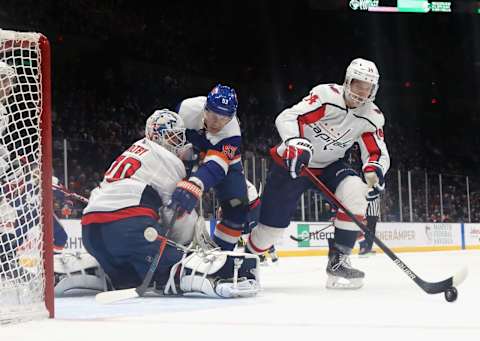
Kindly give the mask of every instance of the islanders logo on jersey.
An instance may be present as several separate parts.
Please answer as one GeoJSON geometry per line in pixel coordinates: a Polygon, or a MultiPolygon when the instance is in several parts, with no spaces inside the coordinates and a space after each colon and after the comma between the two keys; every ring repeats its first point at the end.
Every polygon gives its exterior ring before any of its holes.
{"type": "Polygon", "coordinates": [[[223,153],[227,156],[229,160],[232,160],[234,158],[236,151],[239,148],[231,145],[224,145],[222,148],[223,153]]]}

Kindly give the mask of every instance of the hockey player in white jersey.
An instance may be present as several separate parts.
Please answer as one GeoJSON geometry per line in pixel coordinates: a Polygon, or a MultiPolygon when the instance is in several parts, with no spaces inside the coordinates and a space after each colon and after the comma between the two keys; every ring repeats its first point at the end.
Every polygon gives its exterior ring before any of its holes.
{"type": "MultiPolygon", "coordinates": [[[[379,86],[379,74],[375,63],[357,57],[347,68],[344,85],[324,84],[316,86],[302,101],[279,114],[275,123],[283,142],[271,149],[273,162],[263,195],[259,224],[251,233],[247,245],[251,252],[259,254],[265,251],[280,238],[288,225],[296,208],[298,200],[305,190],[315,188],[309,179],[301,174],[303,167],[308,167],[322,180],[344,205],[360,219],[364,219],[368,200],[374,200],[384,191],[384,177],[390,165],[390,160],[383,134],[384,116],[373,102],[379,86]],[[366,184],[354,170],[340,160],[346,152],[357,141],[360,146],[366,184]]],[[[349,260],[349,256],[356,240],[358,228],[344,212],[339,210],[334,220],[335,230],[334,239],[329,240],[329,258],[326,271],[328,276],[327,288],[360,288],[363,284],[364,273],[352,267],[349,260]]]]}
{"type": "MultiPolygon", "coordinates": [[[[188,149],[183,121],[176,113],[164,109],[155,111],[148,119],[146,125],[146,137],[136,142],[117,158],[106,172],[103,182],[93,190],[81,221],[83,242],[86,249],[98,262],[109,278],[114,288],[119,289],[137,287],[142,283],[154,257],[159,252],[160,240],[148,241],[144,231],[152,227],[161,234],[165,233],[166,226],[158,221],[169,221],[173,212],[162,208],[170,202],[172,193],[178,184],[186,175],[184,166],[180,158],[188,149]]],[[[196,292],[215,297],[251,296],[257,292],[257,282],[254,274],[258,259],[245,255],[226,254],[220,251],[206,251],[185,253],[177,248],[167,245],[163,253],[153,279],[156,289],[165,290],[164,294],[196,292]]],[[[65,276],[57,283],[56,290],[57,294],[85,285],[101,290],[102,284],[91,280],[97,273],[85,272],[85,267],[95,268],[95,262],[88,258],[69,262],[57,261],[55,272],[69,275],[73,272],[82,272],[83,276],[65,276]]],[[[205,229],[205,222],[193,211],[178,218],[168,234],[168,238],[181,245],[190,245],[198,227],[205,229]]]]}

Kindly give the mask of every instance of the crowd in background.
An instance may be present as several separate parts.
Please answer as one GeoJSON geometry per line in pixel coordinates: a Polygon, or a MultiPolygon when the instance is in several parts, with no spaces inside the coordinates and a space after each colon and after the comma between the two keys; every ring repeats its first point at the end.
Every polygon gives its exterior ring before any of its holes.
{"type": "MultiPolygon", "coordinates": [[[[144,134],[144,122],[154,109],[165,107],[173,109],[183,98],[204,95],[219,82],[234,86],[239,96],[239,113],[244,143],[244,159],[268,158],[268,149],[279,141],[273,125],[276,115],[297,102],[317,83],[342,82],[346,66],[351,59],[361,56],[375,61],[381,73],[381,83],[376,102],[385,114],[385,137],[392,159],[392,167],[387,177],[387,190],[381,204],[383,221],[410,220],[407,171],[412,171],[412,221],[469,221],[465,177],[469,175],[470,220],[480,222],[480,177],[476,174],[480,161],[480,155],[474,148],[480,144],[480,115],[476,82],[479,64],[474,36],[461,33],[478,29],[470,19],[451,16],[390,16],[375,14],[359,14],[346,11],[324,12],[320,4],[305,0],[277,3],[272,7],[266,2],[246,1],[239,3],[185,3],[181,1],[150,7],[124,0],[36,1],[4,0],[0,13],[3,28],[43,32],[51,41],[53,82],[54,172],[70,190],[87,197],[102,179],[104,172],[119,153],[144,134]],[[66,150],[68,178],[64,177],[66,150]],[[442,174],[442,195],[438,175],[442,174]],[[398,171],[402,176],[399,190],[398,171]],[[301,15],[305,20],[295,20],[301,15]]],[[[212,196],[206,193],[203,208],[206,216],[213,213],[212,196]]],[[[80,217],[82,206],[76,203],[68,216],[74,218],[80,217]]],[[[61,216],[64,203],[56,202],[56,211],[61,216]]],[[[320,211],[328,216],[329,208],[324,210],[322,201],[320,211]]],[[[305,219],[315,217],[310,212],[305,219]]]]}
{"type": "MultiPolygon", "coordinates": [[[[140,103],[139,99],[133,96],[126,96],[122,103],[115,105],[108,100],[95,99],[92,91],[80,91],[70,93],[56,110],[69,115],[56,118],[54,133],[54,172],[64,183],[64,160],[65,146],[68,159],[68,189],[88,198],[91,190],[101,182],[104,172],[115,158],[132,143],[143,136],[145,120],[151,112],[140,103]],[[88,117],[89,112],[95,112],[98,116],[94,124],[88,117]],[[88,158],[84,157],[88,150],[88,158]],[[84,99],[78,102],[78,98],[84,99]]],[[[393,166],[387,177],[387,190],[381,202],[382,221],[400,221],[398,177],[399,169],[401,178],[402,207],[403,221],[410,221],[407,171],[411,170],[412,182],[412,221],[469,221],[467,206],[466,174],[461,166],[455,169],[455,164],[451,163],[443,169],[423,167],[415,163],[415,159],[435,165],[437,155],[421,155],[416,144],[402,135],[394,135],[391,131],[399,130],[387,123],[385,130],[387,135],[386,139],[392,159],[393,166]],[[439,174],[442,174],[443,216],[440,206],[439,174]]],[[[274,130],[275,113],[267,115],[257,115],[261,108],[256,100],[250,100],[239,114],[244,138],[244,160],[257,159],[257,186],[262,172],[260,168],[262,158],[269,162],[268,150],[280,140],[274,130]]],[[[471,209],[470,216],[471,221],[480,221],[480,177],[469,176],[469,195],[471,209]]],[[[215,210],[212,193],[206,193],[203,202],[204,217],[213,217],[215,210]]],[[[68,217],[73,218],[80,218],[82,207],[81,203],[75,203],[73,211],[68,217]]],[[[358,151],[346,155],[346,161],[359,164],[358,151]]],[[[324,219],[328,212],[320,206],[320,219],[324,219]]],[[[55,207],[60,216],[63,203],[58,202],[55,207]]],[[[312,220],[316,216],[311,212],[305,219],[312,220]]],[[[300,207],[296,218],[301,218],[300,207]]],[[[249,98],[256,98],[253,93],[249,98]]],[[[251,170],[248,178],[252,179],[251,170]]],[[[203,95],[197,92],[192,95],[203,95]]]]}

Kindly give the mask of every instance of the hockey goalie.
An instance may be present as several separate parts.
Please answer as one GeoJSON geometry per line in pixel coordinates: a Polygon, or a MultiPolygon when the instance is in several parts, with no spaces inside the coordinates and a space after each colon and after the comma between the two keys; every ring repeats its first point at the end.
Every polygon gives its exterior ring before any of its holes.
{"type": "Polygon", "coordinates": [[[106,172],[103,182],[92,193],[82,218],[82,238],[88,254],[78,255],[59,254],[55,259],[56,295],[64,295],[79,289],[89,289],[99,291],[133,288],[140,286],[151,269],[152,262],[160,251],[161,241],[156,236],[166,236],[169,242],[162,251],[159,263],[149,284],[151,292],[162,295],[198,295],[225,298],[256,296],[260,288],[258,273],[258,257],[254,255],[220,250],[212,242],[205,231],[205,221],[193,210],[190,214],[186,212],[172,223],[173,210],[168,209],[175,188],[182,185],[193,196],[197,195],[184,179],[186,174],[182,160],[188,157],[190,147],[186,142],[184,125],[180,116],[170,110],[162,109],[154,112],[146,122],[145,138],[136,142],[117,158],[106,172]]]}

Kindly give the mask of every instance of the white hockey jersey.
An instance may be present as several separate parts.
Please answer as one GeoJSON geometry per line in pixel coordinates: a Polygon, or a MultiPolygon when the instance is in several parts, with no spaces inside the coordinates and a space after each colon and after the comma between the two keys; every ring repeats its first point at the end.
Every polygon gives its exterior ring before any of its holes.
{"type": "MultiPolygon", "coordinates": [[[[158,144],[145,138],[136,142],[116,159],[107,171],[101,184],[92,191],[89,201],[83,212],[82,225],[97,223],[106,223],[137,216],[148,216],[158,220],[158,210],[163,205],[167,205],[178,182],[187,175],[182,161],[175,155],[158,144]]],[[[195,211],[176,221],[175,229],[178,233],[170,233],[170,238],[181,243],[189,243],[193,234],[193,226],[197,218],[195,211]]]]}
{"type": "MultiPolygon", "coordinates": [[[[368,165],[379,167],[385,175],[390,166],[390,157],[384,139],[383,127],[384,123],[384,117],[382,113],[374,103],[369,103],[354,109],[347,109],[343,96],[343,86],[335,84],[322,84],[313,88],[308,96],[292,107],[284,110],[276,119],[276,126],[283,141],[295,137],[305,137],[312,143],[314,150],[309,166],[311,168],[323,168],[344,157],[345,153],[355,142],[359,143],[364,170],[368,165]]],[[[282,143],[272,149],[271,153],[275,161],[280,162],[286,146],[282,143]]]]}

